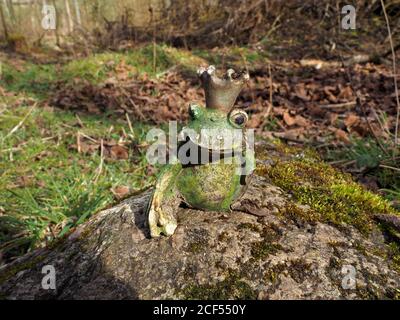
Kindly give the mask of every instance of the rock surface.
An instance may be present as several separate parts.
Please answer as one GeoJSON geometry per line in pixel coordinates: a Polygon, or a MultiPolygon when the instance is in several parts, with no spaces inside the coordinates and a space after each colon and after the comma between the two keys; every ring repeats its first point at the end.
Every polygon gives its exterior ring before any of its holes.
{"type": "Polygon", "coordinates": [[[393,298],[398,295],[400,284],[400,275],[385,257],[387,248],[382,233],[377,229],[368,236],[364,236],[351,226],[336,227],[318,222],[311,224],[286,218],[277,212],[288,200],[288,195],[261,176],[255,176],[240,203],[234,204],[235,211],[228,213],[205,212],[184,208],[178,211],[179,225],[174,235],[169,238],[150,239],[144,210],[149,198],[149,192],[130,198],[113,208],[102,211],[77,229],[65,239],[48,248],[35,251],[0,269],[0,297],[4,299],[176,299],[180,298],[229,299],[350,299],[393,298]],[[54,266],[56,273],[56,290],[42,290],[42,268],[45,264],[54,266]]]}

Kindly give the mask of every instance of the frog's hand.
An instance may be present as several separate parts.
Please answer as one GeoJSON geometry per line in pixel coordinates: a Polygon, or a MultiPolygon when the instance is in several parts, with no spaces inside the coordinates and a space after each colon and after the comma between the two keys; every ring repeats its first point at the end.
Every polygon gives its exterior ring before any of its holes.
{"type": "Polygon", "coordinates": [[[163,171],[162,171],[152,195],[147,209],[148,221],[151,237],[157,237],[162,234],[169,236],[173,234],[177,226],[176,211],[181,201],[180,197],[175,185],[176,177],[181,168],[180,164],[168,165],[163,171]]]}

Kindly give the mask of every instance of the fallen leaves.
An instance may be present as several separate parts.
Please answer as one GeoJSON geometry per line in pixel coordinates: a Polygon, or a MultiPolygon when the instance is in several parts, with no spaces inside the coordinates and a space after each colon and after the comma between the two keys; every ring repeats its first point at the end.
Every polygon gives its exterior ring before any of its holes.
{"type": "Polygon", "coordinates": [[[290,115],[288,111],[286,111],[285,113],[284,111],[283,118],[284,122],[289,126],[291,126],[295,124],[296,123],[295,118],[290,115]]]}
{"type": "Polygon", "coordinates": [[[129,155],[128,150],[126,147],[118,145],[113,145],[115,146],[111,146],[111,148],[105,150],[109,150],[110,156],[111,159],[120,160],[124,160],[128,159],[129,155]]]}
{"type": "MultiPolygon", "coordinates": [[[[103,140],[103,155],[106,160],[127,160],[129,157],[129,150],[127,146],[128,141],[117,142],[111,139],[109,140],[103,140]]],[[[79,153],[89,154],[98,153],[100,154],[101,150],[101,140],[97,139],[87,136],[83,136],[82,133],[77,133],[77,143],[70,146],[71,149],[75,150],[79,153]]]]}
{"type": "Polygon", "coordinates": [[[131,77],[121,77],[113,81],[107,81],[100,85],[95,85],[82,82],[78,85],[62,87],[51,100],[51,104],[60,108],[66,109],[78,112],[85,112],[93,114],[98,114],[106,112],[119,116],[128,113],[133,121],[140,121],[158,124],[166,122],[170,120],[186,120],[188,115],[186,111],[189,101],[199,101],[203,100],[203,94],[200,87],[194,88],[192,83],[183,79],[182,76],[176,73],[168,73],[160,80],[150,79],[146,76],[136,77],[133,82],[131,77]]]}
{"type": "Polygon", "coordinates": [[[302,127],[306,127],[308,125],[309,121],[300,115],[295,115],[294,117],[289,114],[290,113],[286,111],[283,115],[283,119],[284,121],[289,127],[295,125],[302,127]]]}
{"type": "MultiPolygon", "coordinates": [[[[369,126],[375,128],[377,137],[384,134],[376,116],[375,110],[382,110],[389,119],[386,123],[392,126],[384,127],[386,131],[393,129],[395,113],[395,99],[392,95],[394,86],[389,72],[381,67],[372,65],[318,69],[292,62],[289,68],[287,63],[284,68],[277,65],[272,68],[272,83],[268,72],[262,72],[252,77],[250,85],[243,90],[237,101],[237,106],[246,109],[250,116],[248,127],[263,130],[266,124],[266,113],[270,110],[269,118],[275,118],[276,132],[284,132],[296,129],[296,135],[293,131],[286,134],[291,138],[303,136],[307,139],[321,142],[327,139],[339,143],[349,143],[350,135],[363,136],[371,135],[369,126]],[[354,89],[362,99],[363,113],[357,105],[354,89]],[[272,84],[273,106],[270,109],[270,88],[272,84]],[[365,116],[369,117],[370,125],[365,120],[365,116]],[[349,84],[349,73],[353,83],[349,84]]],[[[51,100],[51,105],[79,112],[98,113],[106,112],[124,118],[129,115],[133,122],[137,121],[160,124],[173,120],[183,122],[187,120],[187,105],[194,101],[204,103],[204,96],[199,83],[175,71],[168,72],[159,79],[151,79],[145,75],[133,77],[125,76],[132,72],[125,63],[121,62],[116,68],[118,70],[117,77],[97,86],[81,82],[73,86],[62,87],[51,100]]],[[[110,148],[105,140],[105,156],[114,159],[126,159],[129,153],[122,147],[110,148]]],[[[81,143],[80,152],[92,152],[98,149],[98,143],[81,143]]]]}
{"type": "Polygon", "coordinates": [[[341,129],[337,129],[336,131],[335,129],[335,137],[340,141],[346,144],[350,144],[351,141],[350,140],[348,133],[341,129]]]}

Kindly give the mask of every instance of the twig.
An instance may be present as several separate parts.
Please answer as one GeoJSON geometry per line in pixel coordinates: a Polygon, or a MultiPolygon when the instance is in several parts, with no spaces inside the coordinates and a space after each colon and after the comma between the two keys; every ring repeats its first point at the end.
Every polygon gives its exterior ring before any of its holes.
{"type": "Polygon", "coordinates": [[[132,105],[136,111],[142,119],[143,120],[145,121],[146,119],[145,115],[142,112],[139,107],[135,104],[133,100],[125,94],[129,101],[132,105]]]}
{"type": "Polygon", "coordinates": [[[390,166],[381,164],[379,164],[379,167],[388,169],[393,170],[399,172],[400,172],[400,169],[395,167],[390,166]]]}
{"type": "Polygon", "coordinates": [[[133,128],[128,114],[129,113],[125,113],[128,124],[128,126],[131,132],[132,136],[132,138],[135,136],[133,128]]]}
{"type": "MultiPolygon", "coordinates": [[[[398,88],[396,74],[396,58],[395,51],[393,43],[389,21],[386,10],[385,5],[383,0],[381,0],[381,3],[386,22],[391,49],[392,55],[393,71],[393,75],[395,90],[396,99],[397,107],[396,123],[395,128],[395,146],[397,146],[398,142],[399,116],[400,118],[400,104],[398,88]]],[[[396,148],[393,148],[394,152],[396,152],[396,148]]]]}
{"type": "Polygon", "coordinates": [[[349,102],[342,103],[336,104],[330,104],[324,105],[320,105],[321,108],[330,108],[334,109],[339,108],[348,107],[356,105],[356,101],[351,101],[349,102]]]}
{"type": "MultiPolygon", "coordinates": [[[[268,39],[271,34],[277,29],[278,29],[280,25],[277,25],[277,24],[279,21],[281,17],[281,14],[279,14],[274,21],[269,29],[269,30],[265,36],[264,35],[263,39],[268,39]]],[[[259,44],[261,42],[260,40],[259,44]]]]}
{"type": "Polygon", "coordinates": [[[156,73],[156,69],[157,65],[156,66],[157,61],[157,57],[156,56],[157,52],[156,41],[156,26],[155,26],[153,10],[152,6],[150,6],[149,9],[151,17],[150,16],[151,22],[151,24],[153,29],[153,33],[152,37],[153,37],[152,41],[153,49],[153,72],[156,73]]]}
{"type": "Polygon", "coordinates": [[[37,104],[36,102],[28,111],[27,113],[21,121],[2,139],[5,140],[13,134],[22,126],[33,110],[36,106],[37,104]]]}
{"type": "Polygon", "coordinates": [[[119,87],[121,90],[122,88],[122,94],[126,97],[133,107],[134,109],[138,114],[141,119],[145,121],[146,119],[145,115],[144,115],[140,109],[135,103],[129,96],[126,91],[123,87],[119,87]]]}
{"type": "Polygon", "coordinates": [[[77,142],[77,149],[78,153],[81,153],[81,144],[80,133],[78,130],[76,138],[77,142]]]}
{"type": "Polygon", "coordinates": [[[330,165],[335,166],[339,166],[343,168],[343,167],[347,167],[351,165],[356,163],[356,160],[352,160],[344,159],[342,160],[341,160],[329,162],[330,165]]]}
{"type": "Polygon", "coordinates": [[[11,152],[18,151],[22,149],[21,147],[14,147],[12,148],[11,148],[0,150],[0,153],[7,152],[11,152]]]}
{"type": "Polygon", "coordinates": [[[75,118],[76,117],[79,124],[83,129],[84,127],[84,125],[82,121],[78,115],[79,114],[75,114],[75,118]]]}
{"type": "Polygon", "coordinates": [[[91,137],[81,132],[80,131],[80,135],[95,143],[98,143],[98,141],[91,137]]]}
{"type": "Polygon", "coordinates": [[[103,169],[104,157],[104,150],[103,139],[101,139],[100,145],[101,149],[100,156],[101,157],[99,166],[96,171],[95,180],[94,178],[94,183],[97,183],[98,179],[101,174],[103,169]]]}
{"type": "Polygon", "coordinates": [[[391,134],[389,130],[384,125],[382,122],[382,121],[377,113],[373,107],[372,110],[371,108],[373,114],[377,120],[377,121],[379,124],[382,131],[384,132],[390,137],[391,134]]]}
{"type": "Polygon", "coordinates": [[[59,136],[48,136],[50,137],[46,137],[42,138],[43,143],[44,142],[47,141],[52,140],[58,137],[59,136]]]}

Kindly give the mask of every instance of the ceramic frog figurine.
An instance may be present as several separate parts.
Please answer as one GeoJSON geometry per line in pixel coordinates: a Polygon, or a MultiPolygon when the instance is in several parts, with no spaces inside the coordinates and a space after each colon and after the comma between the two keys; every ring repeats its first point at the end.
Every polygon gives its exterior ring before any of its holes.
{"type": "Polygon", "coordinates": [[[254,151],[249,148],[244,127],[248,118],[245,112],[233,107],[237,97],[244,84],[250,77],[245,71],[237,73],[230,68],[221,79],[216,75],[214,66],[206,68],[199,68],[198,73],[205,91],[206,103],[205,107],[194,104],[189,105],[190,119],[188,125],[182,129],[178,137],[178,156],[176,161],[165,166],[160,174],[147,209],[149,229],[152,237],[157,237],[161,235],[169,236],[173,234],[177,226],[177,220],[176,213],[179,206],[183,203],[192,208],[204,210],[219,211],[231,211],[230,206],[243,192],[254,167],[254,151]]]}

